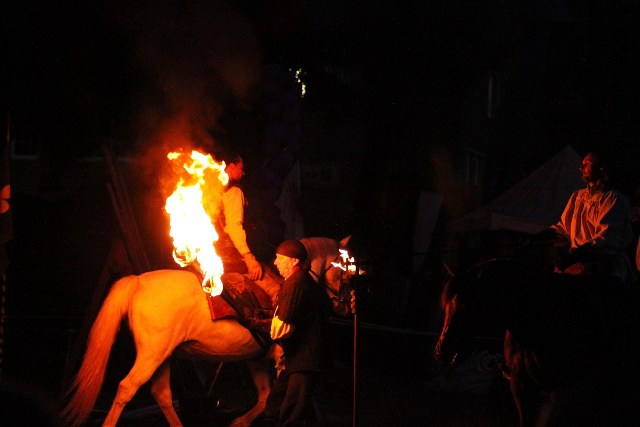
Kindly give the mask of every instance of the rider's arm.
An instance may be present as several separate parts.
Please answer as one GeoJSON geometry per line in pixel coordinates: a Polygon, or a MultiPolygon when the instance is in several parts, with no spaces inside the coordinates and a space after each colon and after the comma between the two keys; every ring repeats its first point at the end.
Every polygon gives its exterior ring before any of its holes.
{"type": "Polygon", "coordinates": [[[559,222],[551,227],[556,233],[559,238],[564,239],[569,242],[573,241],[572,240],[572,235],[571,226],[574,222],[574,218],[573,218],[576,206],[576,200],[578,196],[579,191],[575,191],[571,196],[560,218],[559,222]]]}
{"type": "Polygon", "coordinates": [[[224,230],[229,236],[239,253],[243,255],[249,253],[251,253],[246,241],[246,233],[243,227],[244,215],[244,207],[246,204],[243,192],[239,187],[231,187],[224,193],[223,204],[224,208],[225,224],[224,230]]]}
{"type": "Polygon", "coordinates": [[[244,207],[246,203],[243,192],[240,188],[234,186],[230,188],[225,192],[223,201],[225,220],[225,231],[229,236],[234,245],[243,258],[248,270],[248,275],[251,280],[256,280],[261,278],[262,274],[262,267],[253,254],[251,253],[246,241],[246,233],[243,226],[244,216],[244,207]]]}
{"type": "Polygon", "coordinates": [[[589,243],[600,253],[606,253],[613,254],[625,248],[632,240],[629,205],[627,199],[619,195],[612,191],[609,191],[602,197],[597,214],[596,232],[593,238],[589,243]]]}

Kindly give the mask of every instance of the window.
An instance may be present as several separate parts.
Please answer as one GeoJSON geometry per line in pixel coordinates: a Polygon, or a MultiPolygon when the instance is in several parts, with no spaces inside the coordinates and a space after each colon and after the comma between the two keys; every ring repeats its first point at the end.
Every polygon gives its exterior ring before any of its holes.
{"type": "Polygon", "coordinates": [[[464,178],[465,182],[477,186],[481,185],[482,174],[485,160],[485,155],[479,151],[468,147],[464,147],[464,178]]]}
{"type": "Polygon", "coordinates": [[[13,159],[26,160],[35,160],[38,154],[38,148],[39,144],[35,140],[27,139],[29,140],[15,139],[11,139],[11,156],[13,159]]]}

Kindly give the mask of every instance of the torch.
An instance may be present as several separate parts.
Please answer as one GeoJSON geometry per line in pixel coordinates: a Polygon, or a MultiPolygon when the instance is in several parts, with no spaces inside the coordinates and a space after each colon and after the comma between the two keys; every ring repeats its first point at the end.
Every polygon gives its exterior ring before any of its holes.
{"type": "Polygon", "coordinates": [[[174,247],[173,253],[174,259],[180,266],[198,265],[204,279],[202,283],[203,290],[214,296],[219,295],[224,288],[220,278],[224,270],[222,261],[215,251],[214,242],[218,240],[218,236],[209,214],[204,207],[204,189],[207,183],[212,186],[214,182],[222,195],[222,189],[228,182],[228,176],[225,170],[225,163],[216,163],[211,156],[193,150],[190,154],[181,152],[168,153],[167,158],[176,165],[176,170],[180,172],[174,192],[166,199],[165,210],[169,214],[170,224],[170,235],[173,239],[174,247]],[[207,182],[207,177],[217,178],[207,182]]]}
{"type": "Polygon", "coordinates": [[[333,263],[333,265],[342,269],[342,280],[344,285],[348,285],[351,289],[350,292],[350,310],[353,315],[353,391],[352,414],[352,423],[353,427],[356,427],[357,423],[356,411],[357,403],[357,335],[358,325],[356,307],[356,294],[355,289],[351,288],[351,276],[357,275],[358,269],[354,257],[350,257],[346,250],[340,249],[340,253],[341,263],[333,263]]]}
{"type": "Polygon", "coordinates": [[[363,285],[364,277],[371,273],[370,267],[366,259],[356,263],[355,257],[346,257],[345,262],[346,267],[343,271],[346,283],[350,286],[350,310],[353,315],[353,403],[352,426],[357,427],[357,414],[356,410],[357,404],[357,354],[358,332],[358,320],[356,306],[356,291],[358,287],[363,285]]]}

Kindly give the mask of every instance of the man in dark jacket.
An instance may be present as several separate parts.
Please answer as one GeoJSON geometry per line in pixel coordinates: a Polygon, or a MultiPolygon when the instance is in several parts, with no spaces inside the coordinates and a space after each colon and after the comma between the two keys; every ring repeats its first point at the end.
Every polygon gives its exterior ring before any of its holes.
{"type": "Polygon", "coordinates": [[[331,311],[331,303],[327,294],[313,279],[309,272],[309,260],[305,247],[298,240],[287,240],[280,244],[276,251],[275,264],[284,280],[279,293],[276,311],[272,322],[271,337],[282,346],[284,354],[284,368],[280,372],[267,399],[265,418],[266,426],[281,427],[306,426],[313,418],[312,394],[318,382],[319,373],[327,363],[328,357],[326,332],[327,328],[327,321],[331,311]]]}

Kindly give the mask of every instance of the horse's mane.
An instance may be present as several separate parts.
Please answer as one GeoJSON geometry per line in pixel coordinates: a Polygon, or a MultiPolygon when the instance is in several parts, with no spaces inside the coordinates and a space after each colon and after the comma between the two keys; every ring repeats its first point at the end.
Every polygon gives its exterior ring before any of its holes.
{"type": "Polygon", "coordinates": [[[330,255],[334,253],[338,250],[338,243],[333,239],[322,237],[312,237],[308,238],[303,238],[300,240],[303,244],[307,250],[310,259],[314,259],[320,257],[326,258],[329,254],[330,255]]]}
{"type": "Polygon", "coordinates": [[[441,306],[444,308],[450,305],[455,297],[459,295],[471,295],[475,299],[494,298],[500,296],[507,298],[511,301],[527,302],[527,305],[542,304],[547,304],[551,301],[562,301],[564,305],[569,302],[577,307],[586,307],[590,305],[589,292],[596,291],[597,284],[589,281],[589,277],[555,273],[538,268],[520,261],[509,259],[491,259],[474,265],[463,271],[454,275],[445,283],[441,296],[441,306]]]}
{"type": "Polygon", "coordinates": [[[309,238],[304,238],[300,240],[307,250],[310,261],[311,259],[312,266],[317,264],[320,269],[320,271],[316,271],[321,277],[330,266],[336,255],[338,253],[339,245],[337,241],[333,239],[322,237],[311,237],[309,238]],[[322,262],[322,266],[318,265],[319,262],[322,262]]]}
{"type": "Polygon", "coordinates": [[[300,239],[307,250],[308,256],[311,262],[311,270],[320,277],[323,277],[330,268],[333,261],[336,261],[336,258],[339,253],[339,243],[334,239],[322,237],[312,237],[300,239]]]}
{"type": "Polygon", "coordinates": [[[469,288],[470,284],[470,279],[479,279],[489,277],[494,277],[490,279],[493,283],[502,282],[508,285],[511,282],[520,282],[514,278],[513,272],[516,271],[526,272],[530,279],[531,277],[532,269],[521,262],[506,258],[495,258],[479,262],[459,272],[452,275],[445,283],[441,297],[441,306],[444,307],[449,304],[455,296],[469,288]],[[506,271],[512,273],[507,276],[506,271]]]}
{"type": "Polygon", "coordinates": [[[451,303],[454,297],[468,286],[466,279],[472,276],[478,276],[483,270],[492,265],[498,260],[496,259],[492,259],[477,263],[461,271],[452,273],[448,266],[447,268],[449,272],[449,277],[444,286],[441,296],[441,307],[443,308],[451,303]]]}

